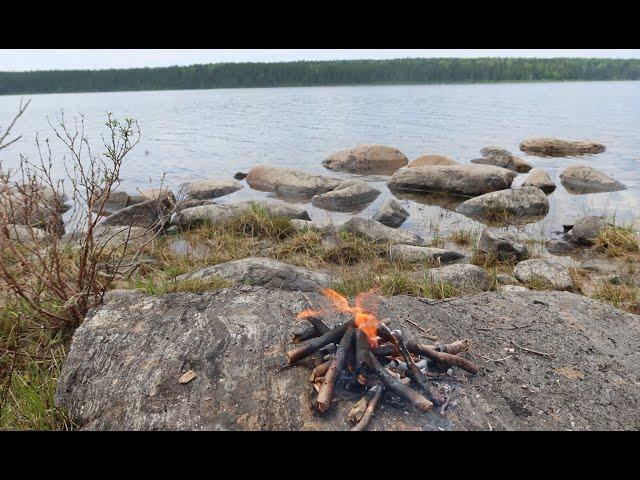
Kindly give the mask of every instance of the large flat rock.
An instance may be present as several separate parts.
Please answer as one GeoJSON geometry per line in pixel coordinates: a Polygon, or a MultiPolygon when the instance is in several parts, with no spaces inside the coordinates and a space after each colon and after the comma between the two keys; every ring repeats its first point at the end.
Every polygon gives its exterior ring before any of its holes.
{"type": "Polygon", "coordinates": [[[302,170],[261,165],[252,168],[248,173],[246,179],[251,188],[262,191],[272,192],[283,197],[304,198],[310,198],[315,195],[328,192],[338,187],[343,182],[339,179],[327,176],[310,173],[302,170]]]}
{"type": "Polygon", "coordinates": [[[445,193],[468,196],[476,196],[495,191],[509,188],[517,174],[510,170],[498,167],[486,165],[435,165],[433,166],[413,167],[398,171],[392,177],[388,183],[389,188],[396,191],[405,192],[445,193]]]}
{"type": "MultiPolygon", "coordinates": [[[[200,294],[187,293],[116,301],[93,311],[76,331],[60,377],[56,398],[81,428],[91,430],[346,430],[346,414],[360,396],[357,391],[346,391],[342,382],[337,386],[334,404],[326,414],[320,415],[311,407],[314,395],[305,366],[282,368],[297,313],[311,305],[328,305],[320,295],[252,287],[241,287],[200,294]],[[177,383],[179,378],[191,369],[197,376],[186,384],[177,383]]],[[[469,357],[482,367],[476,378],[456,370],[461,379],[435,382],[439,388],[451,388],[455,397],[444,418],[437,413],[421,414],[386,392],[368,428],[372,430],[446,429],[461,430],[638,430],[640,426],[640,325],[638,317],[580,296],[562,292],[519,292],[511,295],[493,292],[441,302],[401,296],[381,300],[377,313],[408,336],[420,339],[420,331],[404,319],[411,319],[444,342],[465,338],[473,339],[472,353],[500,361],[487,361],[476,355],[469,357]],[[524,351],[515,345],[555,355],[550,358],[524,351]]]]}

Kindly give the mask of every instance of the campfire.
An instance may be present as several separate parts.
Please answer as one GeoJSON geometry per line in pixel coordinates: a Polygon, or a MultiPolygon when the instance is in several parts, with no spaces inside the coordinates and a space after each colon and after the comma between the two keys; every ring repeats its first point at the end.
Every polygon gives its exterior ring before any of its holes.
{"type": "Polygon", "coordinates": [[[365,388],[365,393],[348,417],[357,424],[351,430],[365,430],[385,390],[392,392],[421,412],[431,411],[436,406],[443,415],[449,401],[431,381],[435,378],[444,378],[453,366],[475,375],[479,368],[459,354],[469,349],[471,342],[467,340],[459,340],[449,344],[425,345],[411,339],[405,339],[400,330],[391,330],[385,322],[378,320],[375,310],[376,289],[358,294],[354,302],[355,306],[350,306],[347,298],[330,289],[325,289],[321,291],[331,302],[333,310],[303,310],[297,317],[309,322],[293,334],[292,343],[301,345],[285,353],[290,366],[310,356],[315,356],[315,364],[310,379],[317,391],[316,405],[320,412],[326,412],[330,408],[335,385],[343,372],[353,375],[359,384],[365,388]],[[350,317],[345,322],[329,326],[322,318],[332,311],[337,311],[350,317]]]}

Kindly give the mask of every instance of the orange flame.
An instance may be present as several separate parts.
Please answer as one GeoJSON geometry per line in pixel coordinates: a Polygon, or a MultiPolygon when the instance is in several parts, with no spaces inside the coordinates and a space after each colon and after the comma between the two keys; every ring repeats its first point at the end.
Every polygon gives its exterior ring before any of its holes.
{"type": "MultiPolygon", "coordinates": [[[[377,334],[377,330],[380,323],[372,310],[374,305],[373,297],[378,289],[373,289],[368,292],[363,292],[357,295],[355,299],[355,306],[351,307],[348,302],[348,299],[332,289],[326,288],[320,292],[330,300],[337,311],[353,315],[356,328],[364,332],[373,348],[378,346],[377,334]]],[[[308,309],[299,313],[297,317],[301,319],[320,314],[323,312],[308,309]]]]}

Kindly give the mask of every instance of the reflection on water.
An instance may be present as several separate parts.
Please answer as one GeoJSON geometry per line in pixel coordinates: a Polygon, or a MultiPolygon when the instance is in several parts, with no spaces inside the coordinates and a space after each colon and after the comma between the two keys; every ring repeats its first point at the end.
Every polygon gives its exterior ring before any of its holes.
{"type": "MultiPolygon", "coordinates": [[[[0,160],[15,166],[20,152],[35,159],[35,133],[51,136],[46,117],[53,119],[64,108],[66,118],[83,112],[85,125],[97,147],[108,110],[118,117],[131,116],[139,121],[144,139],[125,162],[123,188],[132,191],[158,182],[163,172],[168,185],[175,188],[184,182],[216,175],[231,177],[238,171],[245,172],[257,163],[297,168],[346,179],[359,178],[368,181],[383,193],[358,215],[372,218],[380,204],[391,195],[386,185],[387,176],[361,176],[325,170],[321,160],[340,150],[360,144],[375,143],[397,147],[411,160],[429,153],[444,153],[462,164],[479,157],[481,149],[491,144],[504,148],[549,173],[558,187],[550,197],[550,213],[541,221],[526,226],[525,230],[552,234],[584,214],[616,213],[618,219],[631,219],[640,209],[640,82],[563,82],[503,84],[459,85],[327,87],[32,95],[32,104],[15,128],[24,138],[11,148],[0,153],[0,160]],[[545,136],[569,139],[591,139],[607,145],[605,153],[577,158],[531,156],[517,150],[523,138],[545,136]],[[627,191],[574,195],[561,186],[559,175],[567,166],[584,162],[626,184],[627,191]]],[[[455,201],[399,195],[400,201],[412,216],[401,227],[424,234],[427,229],[451,230],[482,225],[455,212],[455,201]]],[[[345,221],[351,214],[317,209],[306,199],[299,199],[314,220],[345,221]]],[[[244,181],[245,188],[219,201],[226,202],[266,198],[272,194],[251,190],[244,181]]],[[[14,113],[20,97],[0,95],[0,126],[14,113]]],[[[513,184],[518,187],[527,176],[520,173],[513,184]]],[[[54,144],[54,156],[61,159],[62,151],[54,144]]],[[[61,176],[64,172],[59,161],[55,167],[61,176]]]]}

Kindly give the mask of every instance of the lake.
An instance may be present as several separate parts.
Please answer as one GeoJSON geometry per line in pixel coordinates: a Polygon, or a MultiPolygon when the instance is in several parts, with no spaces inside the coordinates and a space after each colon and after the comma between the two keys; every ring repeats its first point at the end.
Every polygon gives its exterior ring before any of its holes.
{"type": "MultiPolygon", "coordinates": [[[[0,154],[6,165],[14,165],[19,152],[35,158],[34,135],[52,136],[47,122],[63,110],[68,120],[78,113],[84,114],[87,131],[97,144],[108,110],[118,117],[137,118],[142,130],[141,144],[126,158],[122,173],[125,179],[123,188],[131,192],[159,181],[164,172],[167,186],[177,187],[183,182],[210,176],[229,176],[258,164],[293,167],[345,178],[357,176],[326,171],[320,162],[333,152],[359,144],[376,143],[397,147],[411,159],[428,153],[444,153],[464,164],[480,156],[480,149],[491,144],[503,147],[538,167],[547,170],[559,187],[550,197],[551,211],[545,219],[525,228],[552,236],[581,215],[597,213],[614,214],[622,221],[632,221],[640,210],[640,82],[562,82],[443,85],[321,87],[59,94],[33,95],[30,107],[14,129],[24,138],[16,145],[0,154]],[[572,140],[590,139],[607,145],[606,153],[578,158],[538,158],[518,151],[521,140],[535,136],[549,136],[572,140]],[[580,195],[569,194],[559,182],[559,174],[568,164],[585,163],[615,177],[629,188],[623,192],[580,195]]],[[[412,215],[402,228],[420,232],[438,230],[446,232],[479,224],[419,197],[400,199],[412,215]]],[[[372,217],[381,202],[391,194],[386,187],[386,176],[365,177],[384,193],[358,215],[372,217]]],[[[4,126],[17,108],[20,96],[0,96],[0,125],[4,126]]],[[[263,198],[268,194],[245,188],[218,201],[225,202],[263,198]]],[[[312,219],[342,221],[347,215],[325,211],[306,205],[312,219]]],[[[527,174],[518,175],[514,187],[523,182],[527,174]]],[[[55,171],[63,173],[58,160],[55,171]]]]}

